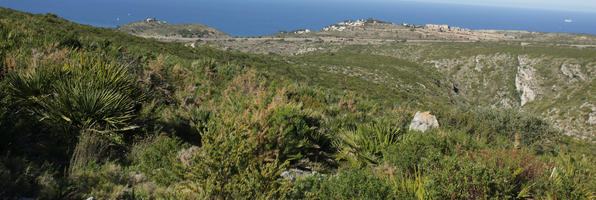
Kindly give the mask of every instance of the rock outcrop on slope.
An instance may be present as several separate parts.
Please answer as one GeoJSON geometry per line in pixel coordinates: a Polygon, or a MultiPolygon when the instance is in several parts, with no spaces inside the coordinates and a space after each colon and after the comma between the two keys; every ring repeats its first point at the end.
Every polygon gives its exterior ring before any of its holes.
{"type": "Polygon", "coordinates": [[[515,82],[516,90],[521,93],[520,98],[520,104],[522,107],[527,103],[532,101],[536,98],[537,94],[536,90],[537,86],[535,75],[535,70],[533,66],[536,65],[536,59],[531,59],[527,56],[518,56],[518,61],[519,65],[518,65],[516,77],[515,82]]]}
{"type": "Polygon", "coordinates": [[[435,116],[430,114],[430,112],[420,112],[418,111],[411,122],[409,128],[410,130],[414,130],[424,132],[431,129],[440,127],[439,126],[439,124],[435,116]]]}
{"type": "Polygon", "coordinates": [[[427,67],[435,69],[449,77],[457,86],[458,94],[463,96],[473,105],[497,108],[515,108],[528,112],[536,113],[549,120],[554,126],[565,134],[584,138],[596,136],[596,109],[593,105],[596,98],[596,58],[592,57],[587,53],[595,50],[583,49],[578,49],[547,46],[512,50],[513,46],[500,46],[492,44],[490,51],[484,46],[479,47],[474,44],[457,44],[441,46],[432,44],[402,46],[394,45],[389,48],[369,48],[372,54],[395,57],[413,62],[423,63],[427,67]],[[461,49],[456,51],[452,49],[461,49]]]}

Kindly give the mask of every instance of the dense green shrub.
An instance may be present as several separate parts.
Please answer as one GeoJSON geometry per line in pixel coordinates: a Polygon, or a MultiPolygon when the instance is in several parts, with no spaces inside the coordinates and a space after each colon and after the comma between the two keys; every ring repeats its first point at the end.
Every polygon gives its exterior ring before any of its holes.
{"type": "Polygon", "coordinates": [[[34,132],[37,132],[37,121],[26,114],[17,111],[21,109],[15,101],[15,98],[10,95],[5,89],[2,81],[0,84],[0,107],[0,136],[3,138],[0,141],[0,152],[9,152],[15,155],[20,155],[26,152],[36,151],[32,148],[20,148],[26,144],[30,141],[35,140],[34,132]]]}
{"type": "Polygon", "coordinates": [[[279,160],[294,159],[298,159],[308,155],[311,152],[315,150],[314,148],[320,143],[324,143],[326,139],[323,134],[316,132],[320,125],[319,120],[304,111],[298,110],[295,106],[289,105],[285,105],[274,110],[268,122],[270,127],[267,136],[266,149],[269,151],[279,150],[279,160]]]}
{"type": "Polygon", "coordinates": [[[407,172],[413,173],[417,167],[430,167],[438,165],[440,161],[443,157],[453,155],[463,151],[476,150],[484,146],[470,136],[460,132],[452,132],[442,135],[436,132],[430,132],[422,133],[413,131],[402,136],[399,142],[384,149],[384,161],[389,164],[407,172]]]}
{"type": "Polygon", "coordinates": [[[390,185],[372,172],[371,170],[366,168],[362,169],[352,168],[354,169],[342,170],[335,176],[316,175],[297,180],[294,184],[295,192],[289,197],[292,199],[392,199],[392,191],[390,185]]]}
{"type": "Polygon", "coordinates": [[[36,197],[42,199],[64,199],[72,195],[72,190],[68,189],[66,181],[59,178],[58,169],[47,161],[41,165],[29,160],[25,157],[10,155],[3,155],[0,159],[0,185],[0,197],[7,199],[11,199],[36,197]]]}
{"type": "Polygon", "coordinates": [[[165,186],[167,186],[179,181],[183,178],[184,167],[180,160],[178,160],[178,152],[183,149],[189,147],[177,138],[173,138],[166,136],[156,136],[155,138],[151,138],[146,141],[135,145],[132,149],[129,158],[133,165],[133,169],[137,170],[158,184],[165,186]]]}
{"type": "Polygon", "coordinates": [[[441,110],[438,117],[440,125],[466,131],[471,134],[476,135],[490,141],[494,141],[499,135],[514,140],[516,133],[520,136],[521,143],[526,145],[539,144],[554,140],[558,137],[560,133],[554,129],[548,122],[530,113],[525,113],[512,109],[497,109],[480,108],[476,109],[462,109],[453,111],[441,110]]]}
{"type": "Polygon", "coordinates": [[[184,178],[194,181],[186,183],[186,189],[195,193],[203,198],[214,199],[225,199],[229,198],[238,199],[265,199],[278,198],[288,192],[289,185],[279,177],[281,173],[287,166],[287,162],[281,163],[276,160],[266,163],[254,152],[257,152],[257,142],[250,137],[249,133],[246,129],[246,125],[239,124],[233,119],[224,119],[216,124],[211,121],[209,127],[204,133],[202,147],[195,153],[189,171],[184,178]]]}
{"type": "Polygon", "coordinates": [[[77,37],[77,34],[73,32],[70,32],[63,37],[59,43],[58,47],[62,48],[66,48],[79,49],[83,46],[77,37]]]}
{"type": "Polygon", "coordinates": [[[446,156],[442,158],[438,167],[429,169],[427,175],[430,179],[428,187],[431,194],[435,199],[451,199],[455,198],[476,199],[484,199],[489,198],[506,199],[525,198],[530,196],[535,188],[533,187],[537,180],[545,175],[546,164],[523,152],[514,150],[483,150],[479,151],[472,151],[466,154],[450,156],[446,156]]]}
{"type": "Polygon", "coordinates": [[[14,157],[9,155],[3,155],[0,159],[0,179],[3,181],[0,181],[0,196],[5,197],[10,197],[30,195],[35,195],[39,189],[37,188],[39,187],[36,182],[36,171],[39,169],[36,167],[30,166],[31,164],[22,158],[18,157],[14,157]],[[34,171],[27,171],[28,168],[32,168],[34,171]]]}
{"type": "Polygon", "coordinates": [[[77,199],[82,199],[92,197],[99,199],[125,199],[130,198],[133,194],[131,187],[132,179],[125,169],[121,166],[115,163],[109,162],[101,165],[94,163],[90,163],[86,166],[76,169],[71,175],[70,180],[73,184],[69,186],[72,191],[68,198],[77,199]]]}

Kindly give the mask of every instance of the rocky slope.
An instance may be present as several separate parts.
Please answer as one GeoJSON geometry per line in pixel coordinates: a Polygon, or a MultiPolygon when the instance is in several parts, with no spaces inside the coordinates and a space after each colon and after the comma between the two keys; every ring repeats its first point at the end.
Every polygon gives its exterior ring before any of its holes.
{"type": "Polygon", "coordinates": [[[116,28],[119,31],[143,37],[170,40],[174,38],[185,38],[189,39],[204,38],[231,38],[231,36],[214,28],[201,24],[170,24],[166,22],[148,18],[150,19],[145,20],[131,23],[120,26],[116,28]]]}
{"type": "Polygon", "coordinates": [[[469,44],[467,48],[467,53],[450,50],[455,47],[447,45],[441,47],[430,45],[415,47],[420,51],[409,51],[410,48],[390,46],[366,49],[369,53],[396,57],[422,63],[426,66],[437,69],[445,74],[456,83],[454,87],[472,103],[478,105],[507,108],[515,108],[538,113],[549,120],[557,127],[569,135],[574,135],[580,137],[593,137],[596,132],[595,119],[596,82],[593,78],[596,74],[596,58],[589,55],[596,55],[596,49],[585,49],[550,47],[540,47],[528,48],[514,51],[495,44],[493,49],[484,52],[482,47],[469,44]]]}

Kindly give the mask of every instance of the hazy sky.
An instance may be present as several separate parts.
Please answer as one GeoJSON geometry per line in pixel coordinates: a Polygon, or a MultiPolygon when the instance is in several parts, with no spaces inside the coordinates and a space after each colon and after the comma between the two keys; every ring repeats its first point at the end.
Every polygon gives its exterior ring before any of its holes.
{"type": "MultiPolygon", "coordinates": [[[[355,2],[359,3],[382,2],[400,2],[404,1],[419,2],[445,3],[454,4],[482,5],[487,6],[513,7],[522,8],[542,9],[553,10],[572,11],[576,11],[596,13],[596,0],[281,0],[283,1],[275,0],[168,0],[174,3],[184,3],[195,4],[199,2],[219,1],[228,2],[264,2],[280,4],[295,2],[307,2],[317,4],[315,3],[328,2],[355,2]]],[[[42,2],[48,0],[0,0],[0,6],[4,2],[13,3],[21,1],[32,3],[35,2],[42,2]]],[[[159,2],[163,3],[165,0],[122,0],[122,2],[159,2]]],[[[91,2],[102,2],[99,0],[88,0],[91,2]]]]}
{"type": "MultiPolygon", "coordinates": [[[[407,1],[425,2],[446,3],[466,4],[475,5],[499,6],[508,7],[532,8],[539,9],[562,10],[571,11],[596,12],[596,0],[404,0],[407,1]]],[[[393,0],[376,0],[379,1],[391,2],[393,0]]]]}
{"type": "MultiPolygon", "coordinates": [[[[553,10],[572,11],[576,11],[596,13],[596,0],[286,0],[282,1],[276,0],[254,0],[252,1],[271,2],[293,2],[308,1],[315,2],[328,1],[345,2],[345,1],[366,3],[371,2],[398,2],[402,1],[421,2],[443,3],[454,4],[480,5],[487,6],[512,7],[553,10]]],[[[237,0],[226,0],[228,1],[239,1],[237,0]]],[[[244,0],[248,2],[252,0],[244,0]]],[[[225,0],[219,0],[224,2],[225,0]]]]}

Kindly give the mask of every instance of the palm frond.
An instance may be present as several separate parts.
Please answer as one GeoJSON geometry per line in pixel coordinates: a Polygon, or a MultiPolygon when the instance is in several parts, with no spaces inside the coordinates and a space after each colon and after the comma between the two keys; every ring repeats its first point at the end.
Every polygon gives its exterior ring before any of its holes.
{"type": "Polygon", "coordinates": [[[361,165],[369,163],[374,164],[378,164],[379,159],[382,155],[382,150],[388,146],[396,143],[399,135],[400,128],[391,125],[389,122],[383,120],[372,123],[358,125],[355,129],[342,131],[339,136],[339,140],[333,144],[339,149],[339,153],[336,154],[336,159],[341,160],[345,160],[355,165],[361,165]]]}
{"type": "Polygon", "coordinates": [[[131,127],[130,121],[134,118],[135,106],[139,104],[143,97],[132,77],[125,66],[103,61],[95,56],[85,56],[81,53],[75,55],[80,59],[73,59],[72,62],[59,67],[39,67],[28,72],[12,73],[8,75],[7,84],[10,92],[24,103],[25,107],[37,115],[42,120],[47,121],[49,125],[78,133],[83,130],[88,130],[92,129],[98,132],[113,130],[123,130],[123,127],[131,127]]]}

